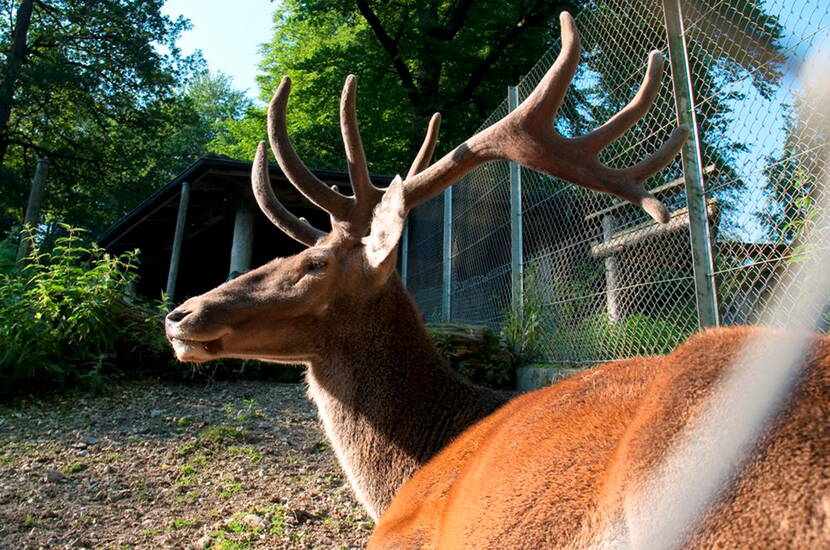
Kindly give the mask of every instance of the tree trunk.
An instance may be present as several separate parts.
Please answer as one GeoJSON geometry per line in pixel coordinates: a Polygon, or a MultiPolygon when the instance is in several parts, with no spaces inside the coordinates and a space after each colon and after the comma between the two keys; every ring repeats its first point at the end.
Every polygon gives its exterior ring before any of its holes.
{"type": "Polygon", "coordinates": [[[22,0],[17,12],[11,50],[2,74],[2,81],[0,81],[0,165],[4,162],[5,156],[9,143],[8,126],[12,110],[12,103],[19,75],[27,54],[27,41],[28,31],[30,26],[34,0],[22,0]]]}

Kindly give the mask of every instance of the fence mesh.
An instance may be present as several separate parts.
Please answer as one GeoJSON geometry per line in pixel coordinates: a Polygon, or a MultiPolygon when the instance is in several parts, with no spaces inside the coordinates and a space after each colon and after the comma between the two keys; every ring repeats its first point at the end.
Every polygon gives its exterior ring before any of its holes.
{"type": "MultiPolygon", "coordinates": [[[[452,187],[452,217],[444,220],[441,196],[415,210],[410,216],[409,285],[427,320],[441,319],[441,297],[448,292],[451,306],[444,320],[509,328],[521,321],[523,330],[536,332],[525,352],[534,359],[562,365],[588,365],[628,356],[666,352],[699,328],[689,226],[683,167],[679,158],[645,183],[672,210],[671,222],[659,227],[641,210],[612,197],[590,192],[532,170],[521,170],[524,291],[522,308],[511,307],[510,182],[507,163],[491,163],[473,172],[452,187]],[[450,261],[452,280],[442,286],[443,262],[450,261]],[[449,255],[445,258],[442,242],[445,229],[452,235],[449,255]]],[[[817,184],[825,176],[829,121],[820,119],[803,100],[796,73],[807,54],[829,55],[830,5],[822,0],[726,1],[680,3],[701,156],[699,168],[705,176],[705,203],[721,324],[755,323],[765,308],[775,283],[799,266],[798,237],[810,222],[817,184]]],[[[644,73],[648,51],[659,50],[668,62],[668,40],[661,3],[644,0],[608,0],[584,9],[576,18],[583,49],[581,62],[555,126],[565,136],[581,135],[604,122],[634,96],[644,73]]],[[[632,165],[658,148],[677,123],[671,71],[667,62],[659,95],[647,116],[601,154],[600,161],[617,168],[632,165]]],[[[560,51],[558,42],[517,85],[520,100],[526,98],[560,51]]],[[[509,112],[506,99],[481,126],[488,126],[509,112]]]]}

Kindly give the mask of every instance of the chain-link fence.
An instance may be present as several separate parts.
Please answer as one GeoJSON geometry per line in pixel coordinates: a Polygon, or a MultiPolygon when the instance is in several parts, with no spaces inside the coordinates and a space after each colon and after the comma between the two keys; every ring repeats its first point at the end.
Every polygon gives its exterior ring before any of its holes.
{"type": "MultiPolygon", "coordinates": [[[[630,101],[643,77],[648,51],[658,49],[669,62],[654,107],[639,123],[603,153],[600,160],[611,166],[630,166],[655,150],[680,120],[690,122],[697,136],[684,151],[685,164],[679,158],[645,184],[673,211],[669,224],[658,226],[639,209],[606,195],[596,194],[530,170],[510,170],[508,163],[492,163],[480,168],[410,215],[406,257],[407,284],[427,319],[485,324],[508,331],[533,358],[557,364],[592,364],[627,356],[666,352],[701,326],[756,322],[768,301],[775,283],[799,265],[798,237],[810,222],[817,182],[825,176],[829,121],[819,120],[803,100],[797,75],[807,54],[829,55],[830,4],[822,0],[756,0],[688,1],[608,0],[584,9],[576,18],[583,46],[582,61],[555,126],[565,136],[580,135],[601,124],[630,101]]],[[[516,86],[519,102],[530,93],[559,52],[558,42],[516,86]]],[[[507,98],[481,127],[486,127],[506,115],[510,107],[507,98]]]]}

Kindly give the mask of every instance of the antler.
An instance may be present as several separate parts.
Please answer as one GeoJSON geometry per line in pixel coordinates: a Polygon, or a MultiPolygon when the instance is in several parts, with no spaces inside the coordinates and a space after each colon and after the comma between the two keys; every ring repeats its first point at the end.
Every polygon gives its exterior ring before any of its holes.
{"type": "MultiPolygon", "coordinates": [[[[553,123],[578,65],[580,52],[579,38],[573,19],[567,12],[562,12],[560,19],[562,31],[562,49],[554,64],[526,100],[506,117],[465,141],[428,168],[441,118],[438,114],[432,116],[424,143],[414,161],[403,184],[405,207],[409,210],[432,197],[481,164],[495,160],[508,160],[594,190],[611,193],[641,207],[660,223],[668,222],[669,214],[664,205],[643,187],[643,181],[666,165],[676,156],[689,132],[685,125],[678,126],[656,152],[630,167],[618,169],[599,163],[598,154],[644,116],[656,97],[662,73],[662,56],[657,50],[650,53],[645,77],[635,97],[620,111],[600,127],[585,135],[567,139],[554,130],[553,123]]],[[[333,226],[338,225],[350,234],[362,237],[368,228],[373,210],[384,193],[371,184],[355,115],[356,79],[352,74],[347,79],[341,96],[340,121],[354,197],[345,197],[315,177],[301,161],[292,147],[287,134],[285,113],[291,80],[283,78],[269,106],[268,117],[269,138],[279,165],[288,178],[308,199],[331,214],[333,226]]],[[[311,245],[325,234],[289,213],[277,200],[267,180],[264,143],[257,150],[252,178],[257,202],[273,222],[300,242],[311,245]]]]}
{"type": "MultiPolygon", "coordinates": [[[[340,110],[341,131],[347,156],[349,176],[355,196],[347,197],[337,192],[336,187],[330,188],[308,169],[293,149],[287,134],[285,111],[290,88],[290,79],[284,76],[270,103],[268,113],[268,130],[271,147],[283,172],[295,187],[312,202],[330,214],[333,226],[338,225],[351,234],[363,236],[368,228],[373,210],[383,196],[383,192],[371,183],[355,114],[356,80],[353,75],[348,75],[341,95],[340,110]]],[[[270,220],[292,238],[308,246],[312,246],[327,233],[310,225],[305,219],[296,217],[281,204],[271,186],[268,174],[267,155],[265,142],[259,142],[255,156],[252,171],[252,186],[257,203],[270,220]]],[[[441,118],[439,114],[435,114],[430,121],[424,141],[408,172],[409,178],[427,167],[432,158],[441,118]]]]}
{"type": "Polygon", "coordinates": [[[623,169],[616,169],[600,164],[597,154],[639,120],[651,106],[659,88],[662,71],[662,57],[658,51],[651,52],[645,77],[638,92],[628,105],[603,125],[586,135],[572,139],[564,138],[553,129],[553,122],[578,65],[580,50],[578,34],[572,17],[566,11],[560,15],[562,34],[562,49],[554,64],[527,99],[516,109],[503,119],[467,140],[427,169],[404,182],[405,205],[410,209],[434,196],[480,164],[497,159],[512,161],[587,188],[613,194],[641,207],[660,223],[668,222],[669,214],[664,205],[642,186],[642,182],[670,162],[681,148],[690,130],[685,126],[679,126],[654,154],[634,165],[623,169]]]}

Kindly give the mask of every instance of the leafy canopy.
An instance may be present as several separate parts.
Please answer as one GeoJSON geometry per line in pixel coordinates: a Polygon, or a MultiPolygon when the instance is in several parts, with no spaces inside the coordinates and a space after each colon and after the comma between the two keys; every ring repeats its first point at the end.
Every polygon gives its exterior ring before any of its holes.
{"type": "MultiPolygon", "coordinates": [[[[339,92],[348,72],[359,76],[358,108],[361,130],[371,171],[392,173],[405,171],[420,143],[429,116],[438,110],[444,115],[439,150],[447,150],[473,133],[482,120],[506,95],[506,84],[516,82],[549,46],[549,37],[556,36],[557,14],[564,9],[574,10],[576,3],[567,1],[504,1],[495,9],[487,3],[459,0],[377,2],[332,0],[285,0],[274,13],[274,38],[264,46],[259,82],[263,90],[262,99],[267,101],[283,75],[291,76],[293,83],[288,118],[293,143],[309,166],[344,170],[344,158],[339,134],[338,109],[339,92]]],[[[217,152],[251,158],[257,141],[265,138],[264,113],[252,112],[228,131],[237,141],[216,147],[217,152]]]]}

